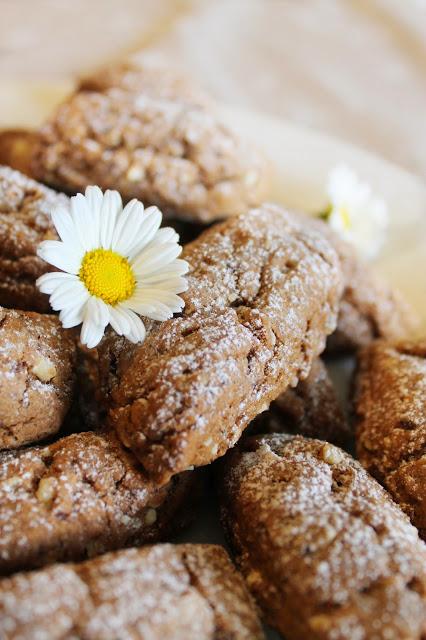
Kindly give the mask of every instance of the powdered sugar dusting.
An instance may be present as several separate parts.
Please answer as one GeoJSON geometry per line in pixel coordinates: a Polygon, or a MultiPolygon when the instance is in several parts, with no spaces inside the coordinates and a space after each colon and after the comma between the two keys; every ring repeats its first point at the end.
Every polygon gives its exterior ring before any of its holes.
{"type": "Polygon", "coordinates": [[[68,203],[66,196],[56,193],[22,174],[7,167],[0,166],[0,305],[45,312],[50,309],[47,296],[39,292],[35,285],[36,279],[48,270],[49,266],[36,255],[37,246],[42,240],[58,238],[49,214],[55,206],[68,203]]]}
{"type": "Polygon", "coordinates": [[[79,433],[64,438],[46,447],[35,447],[14,452],[4,452],[0,457],[0,568],[4,572],[45,564],[58,559],[77,559],[98,554],[104,551],[138,542],[154,541],[169,528],[176,528],[181,518],[175,516],[188,494],[193,482],[189,476],[181,476],[165,487],[159,488],[147,480],[130,454],[126,453],[113,435],[104,433],[79,433]],[[152,510],[156,510],[156,518],[152,518],[152,510]]]}
{"type": "Polygon", "coordinates": [[[265,206],[212,228],[185,248],[183,255],[191,267],[188,277],[189,289],[183,295],[186,305],[182,315],[160,325],[150,325],[143,346],[133,347],[112,336],[101,345],[101,366],[111,394],[112,406],[110,418],[124,444],[132,449],[149,472],[162,481],[167,480],[171,475],[192,465],[205,464],[221,455],[237,441],[246,425],[288,385],[294,385],[308,374],[313,358],[323,350],[326,336],[334,329],[341,290],[340,272],[336,255],[321,235],[306,228],[298,218],[275,206],[265,206]],[[115,363],[112,377],[110,362],[115,363]]]}
{"type": "Polygon", "coordinates": [[[71,333],[63,330],[58,319],[50,316],[4,309],[0,307],[0,447],[4,448],[15,447],[42,439],[58,431],[70,406],[74,387],[75,375],[74,369],[76,357],[74,340],[71,333]],[[46,378],[46,372],[50,372],[46,378]]]}
{"type": "Polygon", "coordinates": [[[378,340],[359,354],[359,368],[356,380],[355,406],[359,422],[357,430],[357,451],[362,464],[387,488],[418,528],[422,536],[426,538],[426,502],[425,485],[426,463],[426,341],[389,343],[378,340]]]}
{"type": "Polygon", "coordinates": [[[269,613],[269,622],[292,637],[311,637],[328,639],[347,638],[394,640],[404,637],[421,638],[426,622],[426,547],[419,539],[415,529],[379,485],[349,456],[340,450],[336,456],[325,455],[324,442],[276,435],[250,440],[228,460],[224,517],[244,573],[253,592],[269,613]],[[303,615],[294,615],[295,610],[303,615]]]}
{"type": "Polygon", "coordinates": [[[119,638],[161,638],[165,640],[211,640],[228,637],[237,640],[261,640],[263,634],[252,603],[241,578],[235,571],[226,553],[222,548],[211,545],[188,545],[164,545],[118,552],[78,565],[57,565],[40,572],[18,575],[0,582],[0,634],[7,640],[18,637],[28,639],[52,637],[65,638],[82,637],[112,640],[119,638]]]}
{"type": "Polygon", "coordinates": [[[211,104],[170,69],[157,69],[156,75],[147,67],[126,63],[108,69],[105,74],[86,80],[80,89],[63,104],[41,130],[34,160],[35,173],[41,180],[66,191],[80,191],[88,184],[97,184],[102,188],[116,188],[126,201],[135,197],[147,204],[155,204],[181,218],[207,222],[239,213],[260,202],[265,193],[266,179],[265,161],[258,153],[222,124],[211,104]]]}

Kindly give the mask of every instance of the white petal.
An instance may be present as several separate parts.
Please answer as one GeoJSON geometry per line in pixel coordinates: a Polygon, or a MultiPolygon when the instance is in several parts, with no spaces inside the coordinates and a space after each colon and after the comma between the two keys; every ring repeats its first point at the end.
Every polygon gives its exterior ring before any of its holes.
{"type": "Polygon", "coordinates": [[[37,250],[37,255],[45,261],[62,270],[72,274],[77,274],[80,268],[84,252],[81,247],[71,246],[59,241],[48,240],[41,242],[37,250]]]}
{"type": "Polygon", "coordinates": [[[42,293],[49,294],[53,292],[56,287],[69,280],[73,281],[77,279],[77,276],[68,273],[60,272],[52,272],[44,274],[37,279],[36,285],[42,293]]]}
{"type": "Polygon", "coordinates": [[[70,328],[78,325],[82,323],[84,316],[84,310],[85,306],[84,304],[80,306],[72,306],[62,309],[59,315],[59,318],[64,328],[70,328]]]}
{"type": "Polygon", "coordinates": [[[109,324],[110,320],[110,305],[108,305],[101,299],[93,296],[91,299],[91,311],[93,320],[95,324],[100,325],[105,327],[109,324]]]}
{"type": "Polygon", "coordinates": [[[91,348],[95,347],[99,343],[103,336],[105,328],[109,321],[109,311],[107,307],[106,314],[98,303],[98,298],[90,297],[84,308],[83,317],[83,323],[81,331],[81,342],[91,348]]]}
{"type": "Polygon", "coordinates": [[[86,199],[81,193],[71,198],[70,201],[71,216],[74,226],[76,235],[85,251],[88,251],[94,248],[93,237],[93,227],[91,215],[86,199]]]}
{"type": "Polygon", "coordinates": [[[64,243],[69,243],[73,244],[80,241],[79,240],[75,230],[74,224],[68,209],[61,205],[54,208],[51,214],[53,223],[59,236],[64,243]]]}
{"type": "Polygon", "coordinates": [[[89,294],[80,280],[75,276],[75,280],[71,280],[58,284],[53,291],[49,299],[50,304],[55,311],[59,311],[64,308],[68,307],[72,305],[80,306],[89,299],[89,294]]]}
{"type": "Polygon", "coordinates": [[[112,244],[115,251],[122,255],[127,256],[137,242],[140,235],[140,230],[144,221],[144,209],[143,204],[135,199],[128,203],[119,216],[114,233],[112,244]]]}
{"type": "Polygon", "coordinates": [[[132,263],[132,266],[139,277],[149,275],[171,262],[178,257],[182,250],[181,246],[175,243],[167,243],[163,245],[153,245],[149,248],[141,252],[132,263]]]}
{"type": "Polygon", "coordinates": [[[82,344],[87,346],[89,348],[93,348],[97,346],[101,340],[104,334],[105,327],[95,324],[89,319],[84,318],[83,322],[80,336],[82,344]]]}
{"type": "Polygon", "coordinates": [[[104,195],[100,215],[100,243],[103,248],[108,249],[112,249],[112,242],[116,223],[118,214],[122,211],[122,202],[120,194],[116,191],[107,190],[104,195]]]}
{"type": "Polygon", "coordinates": [[[138,233],[128,255],[130,260],[132,260],[137,257],[140,253],[151,241],[157,233],[162,221],[162,215],[160,211],[157,207],[150,207],[144,211],[143,222],[138,231],[138,233]]]}
{"type": "Polygon", "coordinates": [[[130,341],[134,343],[143,342],[145,338],[146,332],[145,327],[140,317],[130,310],[130,309],[126,309],[125,312],[130,323],[131,329],[129,333],[125,334],[130,341]]]}
{"type": "Polygon", "coordinates": [[[115,332],[119,335],[126,335],[130,334],[132,329],[132,325],[128,317],[126,310],[121,308],[120,306],[112,307],[111,305],[110,310],[110,323],[115,332]]]}
{"type": "MultiPolygon", "coordinates": [[[[158,230],[151,242],[160,245],[169,242],[174,242],[179,243],[179,236],[173,228],[169,227],[165,227],[158,230]]],[[[150,243],[148,246],[152,245],[150,243]]]]}

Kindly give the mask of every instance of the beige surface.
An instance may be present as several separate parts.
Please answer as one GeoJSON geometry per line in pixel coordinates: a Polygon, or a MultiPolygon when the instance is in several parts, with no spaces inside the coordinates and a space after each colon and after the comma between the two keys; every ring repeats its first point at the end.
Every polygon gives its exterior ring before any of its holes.
{"type": "Polygon", "coordinates": [[[321,131],[330,133],[374,151],[416,173],[426,176],[426,118],[426,0],[89,0],[2,0],[0,6],[0,78],[3,88],[0,105],[0,122],[17,121],[4,88],[19,79],[27,81],[63,80],[124,52],[149,47],[171,56],[185,67],[221,101],[266,112],[321,131]]]}

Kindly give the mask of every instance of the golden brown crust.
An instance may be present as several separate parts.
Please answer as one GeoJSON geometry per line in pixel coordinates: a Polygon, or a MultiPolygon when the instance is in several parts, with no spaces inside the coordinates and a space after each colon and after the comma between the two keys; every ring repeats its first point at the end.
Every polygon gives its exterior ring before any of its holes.
{"type": "Polygon", "coordinates": [[[67,436],[48,446],[31,448],[0,454],[0,574],[40,566],[59,560],[76,560],[96,555],[111,549],[158,540],[180,527],[188,517],[187,509],[191,510],[191,494],[196,482],[193,474],[187,473],[173,479],[170,484],[160,488],[146,478],[132,455],[126,452],[113,434],[84,432],[67,436]]]}
{"type": "Polygon", "coordinates": [[[229,453],[223,464],[223,519],[242,571],[249,587],[261,606],[267,622],[283,633],[288,640],[401,640],[422,640],[426,631],[426,547],[406,517],[377,483],[347,454],[329,443],[290,436],[277,435],[249,439],[239,448],[229,453]]]}
{"type": "Polygon", "coordinates": [[[207,222],[240,213],[260,203],[264,197],[267,183],[266,164],[262,156],[221,123],[213,108],[201,104],[197,92],[191,92],[169,69],[151,75],[144,68],[127,70],[125,64],[112,69],[102,77],[85,81],[82,88],[60,106],[41,130],[34,154],[32,166],[34,174],[42,181],[67,192],[81,191],[89,184],[96,184],[103,188],[117,189],[125,201],[135,197],[147,204],[157,204],[164,212],[184,219],[207,222]]]}
{"type": "Polygon", "coordinates": [[[235,570],[224,549],[214,545],[172,545],[168,544],[116,552],[78,565],[55,565],[42,571],[17,575],[0,581],[0,636],[6,640],[44,638],[67,640],[78,638],[98,638],[104,640],[148,640],[260,640],[264,638],[253,603],[241,577],[235,570]]]}
{"type": "Polygon", "coordinates": [[[35,284],[36,279],[51,268],[48,264],[35,255],[39,242],[48,239],[58,239],[50,215],[55,206],[68,203],[65,195],[56,193],[22,174],[7,167],[0,167],[0,304],[7,307],[43,312],[48,312],[50,308],[47,296],[39,291],[35,284]]]}
{"type": "Polygon", "coordinates": [[[57,317],[0,308],[0,449],[15,448],[32,442],[36,442],[56,433],[60,428],[71,404],[75,381],[75,371],[76,353],[73,333],[63,329],[57,317]]]}
{"type": "Polygon", "coordinates": [[[183,256],[190,264],[188,291],[183,295],[186,305],[182,316],[163,323],[149,325],[144,345],[134,346],[112,334],[100,345],[101,367],[109,388],[112,407],[109,417],[122,442],[132,449],[150,475],[162,482],[192,465],[203,465],[224,454],[238,439],[248,423],[288,386],[307,376],[313,359],[323,350],[326,337],[334,328],[341,290],[340,273],[335,253],[321,236],[299,224],[296,217],[273,205],[267,205],[213,227],[184,249],[183,256]]]}
{"type": "Polygon", "coordinates": [[[358,420],[357,433],[357,452],[361,462],[386,488],[409,516],[423,538],[426,537],[426,339],[416,342],[388,343],[384,341],[375,342],[359,354],[358,369],[355,381],[355,390],[354,406],[358,420]]]}
{"type": "Polygon", "coordinates": [[[299,382],[295,388],[289,388],[272,403],[267,411],[259,415],[252,423],[253,432],[258,434],[275,433],[299,434],[309,437],[313,437],[342,445],[347,443],[351,432],[347,421],[339,404],[333,384],[323,361],[319,358],[314,361],[310,372],[307,378],[299,382]]]}

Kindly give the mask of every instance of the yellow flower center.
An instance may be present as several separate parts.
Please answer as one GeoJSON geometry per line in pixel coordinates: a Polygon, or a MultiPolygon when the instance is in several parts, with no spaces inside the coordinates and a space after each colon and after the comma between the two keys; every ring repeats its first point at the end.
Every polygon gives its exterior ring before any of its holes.
{"type": "Polygon", "coordinates": [[[351,219],[347,208],[345,207],[340,207],[339,212],[342,220],[343,226],[345,230],[349,230],[351,227],[351,219]]]}
{"type": "Polygon", "coordinates": [[[104,302],[113,306],[131,297],[134,291],[136,283],[132,269],[127,259],[115,252],[110,250],[100,248],[85,253],[78,276],[92,296],[100,297],[104,302]]]}

